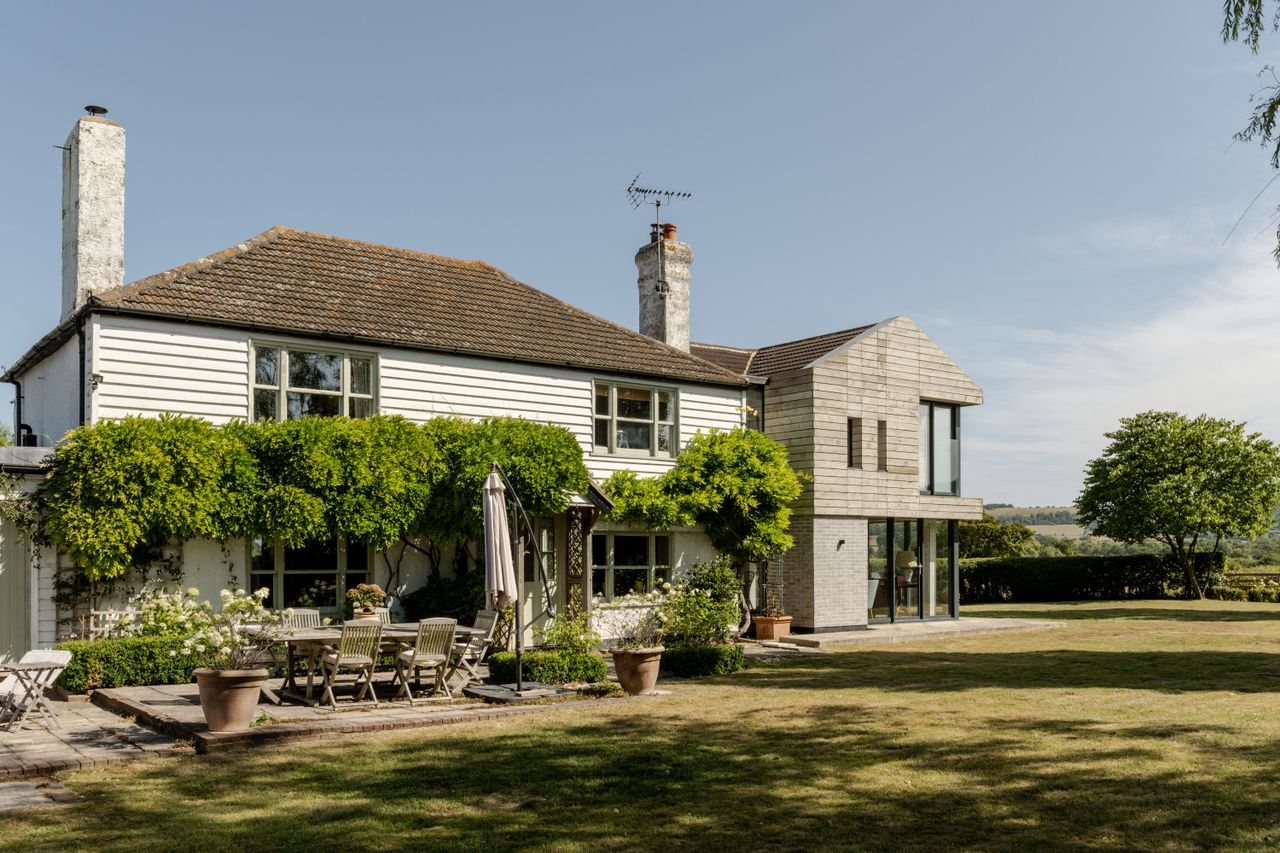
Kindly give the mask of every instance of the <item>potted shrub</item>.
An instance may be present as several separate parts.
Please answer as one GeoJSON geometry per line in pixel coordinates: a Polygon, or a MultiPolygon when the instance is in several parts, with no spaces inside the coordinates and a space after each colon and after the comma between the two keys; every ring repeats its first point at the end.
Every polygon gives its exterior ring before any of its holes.
{"type": "Polygon", "coordinates": [[[346,595],[353,608],[352,619],[376,619],[375,607],[382,606],[386,599],[386,593],[375,583],[362,583],[347,591],[346,595]]]}
{"type": "Polygon", "coordinates": [[[653,692],[658,678],[662,653],[663,619],[661,596],[651,593],[627,596],[612,603],[619,608],[628,608],[626,617],[618,620],[619,636],[611,651],[618,680],[624,691],[631,695],[646,695],[653,692]]]}
{"type": "Polygon", "coordinates": [[[262,665],[271,646],[278,642],[288,613],[272,612],[262,605],[269,592],[265,587],[252,593],[221,591],[222,611],[209,614],[209,622],[183,643],[186,654],[213,655],[210,665],[194,671],[199,690],[201,708],[210,730],[216,732],[247,730],[254,719],[261,690],[268,676],[268,670],[262,665]]]}

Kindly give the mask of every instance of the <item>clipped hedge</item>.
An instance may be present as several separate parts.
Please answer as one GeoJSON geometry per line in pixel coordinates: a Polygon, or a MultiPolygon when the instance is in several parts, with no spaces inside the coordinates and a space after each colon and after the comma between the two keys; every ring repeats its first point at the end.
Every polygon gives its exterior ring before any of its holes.
{"type": "MultiPolygon", "coordinates": [[[[607,677],[607,665],[604,659],[597,654],[554,649],[536,649],[523,652],[523,676],[526,681],[536,681],[552,684],[559,684],[604,681],[607,677]]],[[[511,683],[516,680],[516,654],[510,650],[491,654],[488,661],[491,682],[502,684],[511,683]]]]}
{"type": "MultiPolygon", "coordinates": [[[[1116,556],[1071,556],[998,558],[962,560],[960,573],[961,603],[1024,602],[1177,598],[1186,595],[1183,571],[1170,557],[1150,554],[1116,556]]],[[[1220,553],[1196,554],[1197,576],[1203,588],[1210,589],[1225,583],[1225,556],[1220,553]]]]}
{"type": "Polygon", "coordinates": [[[73,657],[57,682],[69,693],[81,693],[100,688],[191,683],[195,669],[208,665],[213,655],[183,655],[181,638],[148,636],[71,641],[57,644],[56,648],[70,650],[73,657]]]}
{"type": "Polygon", "coordinates": [[[661,659],[660,672],[676,676],[689,677],[730,674],[743,668],[747,664],[743,646],[735,644],[718,644],[716,645],[675,645],[666,647],[661,659]]]}

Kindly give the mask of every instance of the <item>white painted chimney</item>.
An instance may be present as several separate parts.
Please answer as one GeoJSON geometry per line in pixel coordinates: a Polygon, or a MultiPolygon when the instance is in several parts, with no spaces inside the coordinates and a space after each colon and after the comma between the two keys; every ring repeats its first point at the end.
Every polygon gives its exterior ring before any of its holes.
{"type": "Polygon", "coordinates": [[[91,114],[80,117],[67,139],[63,156],[62,233],[62,320],[67,319],[93,295],[121,285],[124,280],[124,220],[125,132],[122,126],[104,117],[106,109],[91,106],[86,108],[91,114]]]}
{"type": "Polygon", "coordinates": [[[640,249],[634,258],[638,270],[639,304],[639,329],[642,333],[688,353],[690,347],[690,268],[694,253],[689,245],[676,240],[676,226],[672,224],[653,225],[650,243],[640,249]]]}

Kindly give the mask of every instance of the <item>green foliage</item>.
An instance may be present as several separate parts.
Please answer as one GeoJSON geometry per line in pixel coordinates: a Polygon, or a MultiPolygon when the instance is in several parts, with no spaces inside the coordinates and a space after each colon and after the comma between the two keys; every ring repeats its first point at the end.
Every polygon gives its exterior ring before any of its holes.
{"type": "Polygon", "coordinates": [[[627,472],[613,475],[605,486],[615,504],[611,519],[635,522],[659,529],[692,522],[702,525],[715,548],[738,563],[770,560],[792,547],[793,541],[788,532],[792,504],[802,493],[800,474],[789,466],[785,448],[761,432],[742,428],[729,431],[695,435],[672,469],[655,480],[642,480],[627,472]]]}
{"type": "Polygon", "coordinates": [[[425,585],[403,596],[401,606],[408,621],[439,617],[456,618],[460,624],[473,625],[477,612],[485,607],[484,579],[480,572],[468,572],[456,577],[429,577],[425,585]]]}
{"type": "Polygon", "coordinates": [[[990,513],[984,512],[981,521],[963,521],[959,523],[960,544],[962,557],[1009,557],[1022,555],[1035,537],[1034,531],[1022,524],[1005,522],[990,513]]]}
{"type": "Polygon", "coordinates": [[[671,592],[666,595],[662,605],[664,635],[670,642],[678,645],[709,646],[728,642],[739,617],[738,598],[740,583],[728,559],[723,557],[711,563],[694,565],[687,574],[680,578],[671,592]]]}
{"type": "Polygon", "coordinates": [[[588,476],[576,438],[563,428],[505,417],[473,423],[444,418],[419,427],[400,417],[308,418],[280,423],[233,424],[217,427],[196,418],[165,416],[158,419],[131,417],[75,430],[57,451],[41,496],[46,534],[94,581],[120,577],[149,564],[169,538],[279,537],[287,548],[339,537],[366,543],[380,552],[407,535],[426,531],[441,541],[460,542],[475,538],[482,528],[481,487],[492,460],[500,461],[531,514],[553,514],[564,510],[568,492],[585,490],[588,476]]]}
{"type": "Polygon", "coordinates": [[[676,645],[668,646],[663,653],[660,664],[661,672],[682,677],[694,677],[730,674],[738,671],[746,666],[746,657],[742,646],[735,644],[698,645],[676,645]]]}
{"type": "Polygon", "coordinates": [[[13,435],[6,424],[0,423],[0,446],[9,446],[13,444],[13,435]]]}
{"type": "Polygon", "coordinates": [[[100,688],[191,683],[195,669],[208,666],[213,662],[213,653],[188,655],[183,652],[183,639],[169,636],[142,636],[70,641],[58,644],[55,648],[71,650],[73,657],[57,682],[69,693],[81,693],[100,688]]]}
{"type": "Polygon", "coordinates": [[[1211,586],[1206,588],[1206,593],[1207,597],[1218,600],[1229,601],[1246,601],[1248,598],[1246,591],[1227,584],[1211,586]]]}
{"type": "MultiPolygon", "coordinates": [[[[1186,594],[1186,581],[1180,565],[1171,557],[1151,554],[1118,556],[1022,557],[965,560],[960,564],[961,603],[1073,601],[1080,600],[1113,600],[1178,597],[1186,594]]],[[[1225,582],[1225,558],[1219,553],[1201,553],[1196,556],[1196,573],[1199,586],[1216,586],[1225,582]]]]}
{"type": "MultiPolygon", "coordinates": [[[[593,683],[607,679],[607,665],[604,659],[597,653],[555,649],[536,649],[523,652],[523,673],[525,681],[537,681],[550,684],[593,683]]],[[[492,654],[488,659],[490,682],[500,684],[513,683],[516,679],[516,656],[514,652],[505,651],[492,654]]]]}
{"type": "Polygon", "coordinates": [[[1093,534],[1131,543],[1153,538],[1165,544],[1186,575],[1188,594],[1199,597],[1203,591],[1191,572],[1200,537],[1256,537],[1269,531],[1280,496],[1280,450],[1258,433],[1246,433],[1244,424],[1202,416],[1192,419],[1178,413],[1150,411],[1122,420],[1120,429],[1106,434],[1111,441],[1101,456],[1088,463],[1083,491],[1077,501],[1080,523],[1094,526],[1093,534]]]}
{"type": "Polygon", "coordinates": [[[586,491],[589,478],[576,437],[565,428],[513,418],[490,418],[476,423],[455,418],[441,418],[428,422],[423,428],[444,457],[444,474],[432,499],[431,511],[424,518],[420,529],[439,543],[452,544],[477,539],[483,530],[482,489],[495,460],[501,465],[529,515],[555,515],[567,508],[567,494],[586,491]]]}
{"type": "Polygon", "coordinates": [[[600,646],[601,638],[594,628],[590,613],[582,608],[573,608],[552,619],[541,635],[543,645],[566,651],[585,654],[594,652],[600,646]]]}
{"type": "Polygon", "coordinates": [[[718,602],[737,605],[740,583],[729,558],[722,556],[710,562],[695,562],[680,579],[680,587],[688,589],[703,590],[710,593],[712,599],[718,602]]]}
{"type": "MultiPolygon", "coordinates": [[[[1246,142],[1257,141],[1262,148],[1271,150],[1270,161],[1273,168],[1280,168],[1280,138],[1276,133],[1277,119],[1280,115],[1280,84],[1275,76],[1273,66],[1263,66],[1258,75],[1264,84],[1252,95],[1253,110],[1245,127],[1234,135],[1236,140],[1246,142]]],[[[1260,47],[1261,39],[1268,26],[1264,12],[1265,0],[1224,0],[1222,36],[1224,42],[1241,41],[1256,55],[1260,47]]],[[[1269,27],[1273,31],[1280,27],[1280,12],[1273,12],[1269,27]]],[[[1280,264],[1280,239],[1272,254],[1280,264]]]]}
{"type": "Polygon", "coordinates": [[[158,548],[171,537],[226,539],[231,532],[222,527],[221,443],[208,423],[194,418],[165,415],[157,419],[130,417],[74,430],[54,455],[41,498],[49,510],[45,520],[49,536],[93,580],[123,576],[130,568],[151,563],[158,548]]]}

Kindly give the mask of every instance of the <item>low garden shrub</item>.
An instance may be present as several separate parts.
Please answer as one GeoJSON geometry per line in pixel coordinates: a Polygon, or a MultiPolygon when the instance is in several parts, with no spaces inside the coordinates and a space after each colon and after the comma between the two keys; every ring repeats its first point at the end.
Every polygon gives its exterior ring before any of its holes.
{"type": "MultiPolygon", "coordinates": [[[[551,684],[560,684],[604,681],[608,675],[606,661],[596,653],[556,649],[533,649],[525,652],[523,658],[523,673],[525,681],[538,681],[551,684]]],[[[502,684],[511,683],[516,680],[516,652],[504,651],[490,655],[488,659],[490,682],[502,684]]]]}
{"type": "Polygon", "coordinates": [[[1245,590],[1226,584],[1209,587],[1206,591],[1206,595],[1210,598],[1225,601],[1247,601],[1248,597],[1245,590]]]}
{"type": "Polygon", "coordinates": [[[714,562],[695,565],[677,581],[662,603],[663,634],[668,645],[709,646],[726,643],[738,621],[738,597],[739,583],[736,573],[728,561],[722,558],[714,562]]]}
{"type": "Polygon", "coordinates": [[[149,636],[111,637],[94,640],[78,640],[58,644],[55,648],[71,650],[73,657],[57,682],[69,693],[84,693],[92,689],[116,687],[191,683],[195,669],[212,664],[215,653],[210,649],[188,655],[183,651],[184,639],[179,637],[149,636]]]}
{"type": "MultiPolygon", "coordinates": [[[[1024,557],[962,560],[960,574],[962,603],[1033,602],[1079,600],[1111,600],[1181,597],[1185,595],[1185,582],[1182,571],[1169,557],[1152,554],[1098,556],[1024,557]]],[[[1225,584],[1226,557],[1220,553],[1197,554],[1197,576],[1203,588],[1225,584]]]]}
{"type": "Polygon", "coordinates": [[[746,665],[746,657],[741,645],[727,643],[711,645],[673,645],[666,648],[662,656],[660,667],[661,672],[683,677],[693,677],[728,674],[738,671],[746,665]]]}

